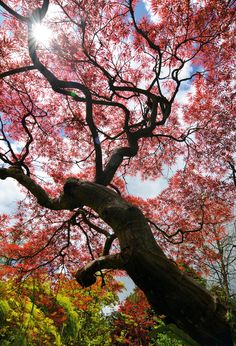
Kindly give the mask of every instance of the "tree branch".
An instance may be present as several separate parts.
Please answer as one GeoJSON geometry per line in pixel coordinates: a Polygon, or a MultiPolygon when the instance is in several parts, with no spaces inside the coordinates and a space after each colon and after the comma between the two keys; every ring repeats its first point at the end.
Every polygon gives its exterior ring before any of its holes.
{"type": "Polygon", "coordinates": [[[96,156],[95,160],[96,170],[96,174],[95,181],[99,182],[100,178],[102,175],[102,152],[98,133],[97,128],[94,122],[93,117],[93,102],[91,93],[89,89],[85,85],[78,82],[68,81],[64,81],[59,79],[45,66],[41,63],[37,55],[36,42],[32,34],[32,27],[33,21],[32,17],[28,27],[29,29],[29,36],[28,40],[29,54],[35,67],[46,79],[50,84],[53,90],[59,93],[69,95],[75,99],[77,98],[76,93],[63,89],[75,89],[79,90],[84,94],[86,102],[86,120],[92,135],[96,156]]]}
{"type": "Polygon", "coordinates": [[[77,271],[76,275],[76,279],[79,284],[83,287],[88,287],[95,283],[96,281],[96,275],[95,277],[96,272],[100,271],[103,269],[125,269],[125,264],[127,260],[125,255],[121,253],[118,254],[110,255],[100,257],[97,259],[91,262],[82,268],[77,271]]]}
{"type": "Polygon", "coordinates": [[[27,175],[25,175],[21,168],[15,167],[13,166],[9,168],[0,168],[0,180],[4,180],[9,177],[14,179],[18,182],[34,195],[36,197],[39,204],[44,207],[54,210],[71,209],[71,207],[69,201],[64,197],[66,196],[62,195],[58,198],[52,199],[42,187],[35,182],[32,178],[27,175]]]}
{"type": "Polygon", "coordinates": [[[1,6],[9,13],[14,16],[14,17],[22,22],[28,23],[29,22],[29,18],[21,15],[19,14],[10,7],[7,5],[2,1],[0,1],[0,6],[1,6]]]}
{"type": "Polygon", "coordinates": [[[236,185],[236,169],[233,163],[229,161],[228,160],[228,164],[229,164],[232,171],[232,174],[235,187],[236,185]]]}
{"type": "Polygon", "coordinates": [[[82,216],[82,218],[83,222],[87,224],[89,227],[93,229],[97,232],[106,236],[107,237],[109,237],[109,232],[104,229],[101,228],[90,221],[86,216],[84,212],[81,212],[82,216]]]}
{"type": "MultiPolygon", "coordinates": [[[[2,1],[0,0],[0,6],[1,6],[9,13],[22,22],[27,23],[29,24],[31,21],[30,17],[23,16],[18,13],[9,6],[2,1]]],[[[37,9],[33,11],[33,18],[38,20],[41,21],[45,16],[47,12],[49,4],[49,0],[44,0],[41,8],[37,8],[37,9]]]]}
{"type": "Polygon", "coordinates": [[[108,255],[113,242],[117,237],[114,233],[110,235],[107,238],[103,249],[102,256],[104,256],[108,255]]]}
{"type": "Polygon", "coordinates": [[[15,74],[24,72],[36,69],[35,66],[31,65],[29,66],[27,66],[21,67],[7,71],[0,74],[0,79],[4,78],[8,76],[13,75],[15,74]]]}

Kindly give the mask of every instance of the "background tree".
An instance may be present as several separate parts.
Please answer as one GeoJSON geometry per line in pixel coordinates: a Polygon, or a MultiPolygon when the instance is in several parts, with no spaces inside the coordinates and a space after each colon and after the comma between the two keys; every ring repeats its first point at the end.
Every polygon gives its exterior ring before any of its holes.
{"type": "Polygon", "coordinates": [[[150,13],[138,19],[137,12],[141,3],[133,0],[118,1],[77,1],[43,0],[39,8],[39,1],[0,1],[4,17],[1,27],[1,99],[1,125],[0,179],[14,178],[22,187],[26,197],[20,204],[16,215],[1,217],[1,251],[4,262],[2,269],[4,275],[17,272],[21,278],[33,271],[53,273],[65,267],[69,274],[79,268],[75,278],[85,287],[96,282],[95,274],[105,269],[124,269],[144,292],[153,308],[164,314],[198,341],[208,345],[232,343],[226,308],[205,290],[181,272],[172,261],[196,264],[202,260],[200,248],[212,239],[208,224],[230,221],[233,216],[233,179],[228,179],[229,174],[234,177],[235,126],[233,97],[234,1],[147,1],[150,13]],[[170,180],[168,188],[154,199],[145,201],[128,195],[125,184],[125,174],[135,175],[139,172],[142,178],[158,179],[167,166],[172,167],[177,162],[182,162],[182,167],[170,180]]]}
{"type": "Polygon", "coordinates": [[[228,234],[224,234],[221,229],[222,226],[220,225],[213,227],[213,235],[212,239],[214,239],[209,247],[205,247],[202,251],[212,252],[213,255],[209,256],[206,256],[206,264],[209,268],[208,282],[215,290],[219,289],[221,293],[221,298],[229,303],[233,299],[235,299],[236,295],[236,288],[235,284],[236,280],[236,244],[235,221],[227,226],[228,234]]]}

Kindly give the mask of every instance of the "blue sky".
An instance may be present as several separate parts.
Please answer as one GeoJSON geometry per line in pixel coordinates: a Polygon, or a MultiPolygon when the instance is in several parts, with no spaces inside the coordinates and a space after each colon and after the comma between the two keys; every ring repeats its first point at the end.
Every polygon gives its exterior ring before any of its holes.
{"type": "Polygon", "coordinates": [[[140,20],[142,16],[147,15],[148,17],[148,13],[147,11],[144,3],[142,2],[144,1],[140,1],[138,4],[135,12],[135,15],[138,22],[140,20]]]}

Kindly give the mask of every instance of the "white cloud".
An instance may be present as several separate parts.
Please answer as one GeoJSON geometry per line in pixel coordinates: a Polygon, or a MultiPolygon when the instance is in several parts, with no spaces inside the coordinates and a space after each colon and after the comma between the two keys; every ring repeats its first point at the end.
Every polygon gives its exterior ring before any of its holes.
{"type": "Polygon", "coordinates": [[[153,180],[150,179],[142,180],[139,172],[135,177],[131,176],[126,176],[127,190],[129,194],[146,199],[144,198],[153,198],[160,194],[163,190],[167,188],[169,183],[169,179],[179,170],[183,169],[184,165],[184,161],[183,157],[179,157],[174,164],[170,167],[165,165],[163,169],[163,175],[159,179],[153,180]]]}
{"type": "Polygon", "coordinates": [[[16,209],[17,205],[17,201],[18,201],[23,198],[24,195],[20,189],[20,188],[17,183],[17,182],[10,178],[5,179],[4,181],[0,180],[0,214],[7,213],[11,213],[16,209]]]}
{"type": "Polygon", "coordinates": [[[186,85],[181,86],[176,96],[176,100],[179,104],[184,105],[188,104],[189,102],[189,98],[190,96],[194,96],[196,92],[196,89],[194,85],[189,83],[186,83],[186,85]]]}
{"type": "Polygon", "coordinates": [[[142,180],[139,174],[135,177],[129,176],[126,177],[127,187],[128,192],[132,195],[134,195],[143,198],[151,198],[155,197],[168,186],[168,182],[165,178],[161,178],[157,180],[152,180],[146,179],[148,180],[142,180]]]}

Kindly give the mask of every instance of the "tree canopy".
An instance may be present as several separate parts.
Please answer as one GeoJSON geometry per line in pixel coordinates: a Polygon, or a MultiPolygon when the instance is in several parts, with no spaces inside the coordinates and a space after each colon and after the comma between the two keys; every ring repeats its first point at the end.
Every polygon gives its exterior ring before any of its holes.
{"type": "Polygon", "coordinates": [[[69,275],[75,275],[78,282],[85,287],[92,285],[99,274],[105,280],[106,269],[124,270],[144,292],[153,308],[183,329],[195,340],[207,345],[231,345],[228,309],[181,271],[183,265],[191,266],[200,273],[206,272],[205,259],[216,260],[218,255],[211,244],[224,238],[227,233],[227,225],[234,217],[236,175],[235,160],[235,142],[234,70],[235,2],[223,0],[175,1],[95,0],[81,1],[48,0],[40,1],[7,0],[0,2],[2,13],[0,32],[0,80],[1,85],[0,104],[0,178],[7,184],[10,177],[18,182],[24,195],[15,213],[1,215],[1,274],[4,278],[17,275],[20,280],[32,273],[53,275],[63,270],[69,275]],[[168,186],[155,197],[146,199],[129,195],[125,177],[130,176],[153,180],[154,190],[168,170],[172,171],[168,178],[168,186]]]}

